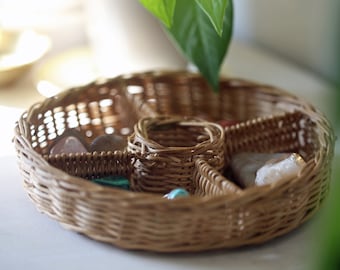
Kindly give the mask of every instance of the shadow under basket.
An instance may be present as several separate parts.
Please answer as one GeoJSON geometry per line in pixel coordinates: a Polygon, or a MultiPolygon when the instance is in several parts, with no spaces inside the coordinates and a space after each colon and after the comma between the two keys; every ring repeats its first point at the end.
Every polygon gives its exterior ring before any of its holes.
{"type": "MultiPolygon", "coordinates": [[[[16,125],[14,139],[20,171],[24,179],[24,186],[30,198],[39,210],[56,220],[65,227],[97,240],[109,243],[122,248],[163,252],[188,252],[237,247],[247,245],[260,244],[291,231],[309,219],[319,208],[328,193],[334,145],[334,135],[327,119],[311,105],[293,95],[274,87],[236,79],[221,79],[219,93],[215,95],[200,75],[184,72],[150,72],[126,75],[68,90],[61,94],[34,105],[23,114],[16,125]],[[169,118],[186,117],[201,124],[209,129],[198,130],[198,136],[203,136],[204,143],[210,137],[212,145],[198,155],[193,155],[189,168],[189,177],[184,178],[192,194],[188,197],[168,201],[159,193],[169,189],[161,171],[157,170],[146,178],[138,174],[137,160],[146,158],[153,151],[159,151],[159,145],[150,144],[150,140],[159,141],[165,152],[174,147],[194,147],[196,143],[181,141],[186,145],[164,142],[164,136],[149,130],[139,129],[141,124],[148,126],[155,119],[162,119],[166,115],[173,115],[169,118]],[[224,176],[222,170],[228,166],[233,153],[246,152],[297,152],[305,159],[306,165],[297,177],[267,185],[241,189],[224,176]],[[104,134],[118,134],[127,139],[128,147],[123,151],[49,155],[49,146],[68,129],[77,129],[89,143],[97,136],[104,134]],[[133,190],[128,191],[99,185],[86,179],[101,177],[108,175],[121,175],[133,180],[133,190]],[[231,120],[225,128],[216,128],[216,121],[231,120]],[[212,159],[203,154],[212,152],[220,158],[212,159]],[[213,127],[208,137],[203,133],[213,127]],[[149,184],[150,180],[155,182],[157,187],[149,184]]],[[[166,157],[179,160],[177,148],[166,157]]],[[[150,166],[158,163],[157,158],[150,166]]]]}

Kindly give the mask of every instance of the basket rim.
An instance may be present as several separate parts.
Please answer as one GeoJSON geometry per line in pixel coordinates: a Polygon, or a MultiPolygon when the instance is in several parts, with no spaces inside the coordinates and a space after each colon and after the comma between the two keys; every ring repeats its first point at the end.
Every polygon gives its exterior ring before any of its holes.
{"type": "MultiPolygon", "coordinates": [[[[138,138],[139,140],[143,139],[143,144],[149,148],[153,148],[157,147],[156,153],[174,153],[185,150],[194,152],[195,150],[204,146],[208,144],[208,140],[205,140],[196,144],[192,146],[165,146],[152,139],[148,138],[147,132],[142,126],[145,121],[160,121],[165,120],[160,124],[177,124],[180,126],[187,127],[207,127],[216,129],[219,133],[218,139],[221,140],[224,138],[224,132],[223,128],[219,125],[212,122],[205,121],[195,117],[181,117],[174,115],[158,115],[154,117],[145,117],[134,127],[134,135],[130,135],[128,138],[129,145],[132,138],[138,138]]],[[[205,131],[209,137],[210,142],[214,142],[213,134],[206,128],[205,131]]],[[[144,153],[143,148],[140,154],[143,155],[144,153]]],[[[151,127],[154,123],[150,123],[151,127]]],[[[158,127],[159,124],[156,123],[158,127]]],[[[154,151],[151,152],[154,153],[154,151]]]]}

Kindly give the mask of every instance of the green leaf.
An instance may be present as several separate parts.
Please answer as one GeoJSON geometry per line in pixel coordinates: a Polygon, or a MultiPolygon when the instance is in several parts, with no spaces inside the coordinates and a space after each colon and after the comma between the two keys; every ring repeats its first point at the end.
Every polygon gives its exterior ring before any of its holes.
{"type": "Polygon", "coordinates": [[[197,3],[202,9],[209,18],[219,36],[222,36],[223,28],[223,21],[225,13],[226,8],[229,3],[229,0],[196,0],[197,3]]]}
{"type": "Polygon", "coordinates": [[[223,32],[221,38],[216,32],[209,19],[201,8],[197,5],[196,1],[177,1],[172,28],[168,30],[170,34],[185,55],[198,69],[215,91],[218,91],[219,83],[219,74],[220,68],[229,45],[232,32],[233,12],[232,0],[227,6],[223,22],[223,32]]]}
{"type": "Polygon", "coordinates": [[[307,269],[318,270],[338,270],[340,265],[339,251],[340,249],[340,213],[339,209],[340,201],[340,168],[334,165],[340,163],[340,157],[336,155],[333,162],[333,170],[331,187],[330,192],[324,207],[318,217],[317,223],[315,223],[313,241],[314,245],[311,253],[310,267],[307,269]]]}
{"type": "Polygon", "coordinates": [[[176,0],[139,0],[142,5],[150,12],[162,22],[167,28],[171,28],[173,21],[173,17],[176,4],[176,0]]]}

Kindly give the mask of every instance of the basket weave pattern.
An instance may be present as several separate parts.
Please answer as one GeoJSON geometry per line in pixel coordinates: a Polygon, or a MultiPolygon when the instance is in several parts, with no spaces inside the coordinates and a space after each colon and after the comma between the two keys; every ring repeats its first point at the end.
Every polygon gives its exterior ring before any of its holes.
{"type": "Polygon", "coordinates": [[[216,169],[221,171],[224,167],[224,133],[222,127],[216,124],[192,119],[162,116],[163,117],[144,118],[136,124],[134,134],[128,138],[128,151],[135,154],[134,169],[131,177],[132,189],[136,191],[154,192],[164,194],[169,192],[173,189],[180,187],[184,188],[193,194],[194,188],[192,179],[193,177],[194,163],[197,158],[201,158],[206,160],[216,169]]]}
{"type": "Polygon", "coordinates": [[[26,191],[37,208],[59,222],[67,228],[84,234],[92,238],[128,249],[141,249],[162,252],[174,252],[197,251],[262,243],[292,230],[307,220],[318,210],[328,191],[334,144],[333,132],[326,118],[311,105],[294,96],[276,88],[236,79],[222,79],[219,94],[213,93],[199,75],[183,72],[151,72],[121,76],[102,82],[96,82],[83,87],[71,89],[58,96],[34,105],[20,118],[16,127],[14,141],[26,191]],[[244,151],[271,152],[298,152],[308,163],[296,178],[264,186],[241,189],[223,175],[223,169],[228,167],[231,155],[244,151]],[[127,151],[100,152],[52,156],[47,153],[56,138],[66,130],[76,127],[90,143],[98,135],[112,133],[127,137],[128,143],[127,151]],[[131,179],[133,192],[101,186],[85,179],[108,175],[122,175],[131,179]],[[162,198],[163,192],[183,183],[194,194],[186,199],[170,200],[162,198]],[[182,161],[184,167],[188,164],[187,175],[181,180],[178,167],[174,175],[171,169],[160,167],[162,158],[166,158],[166,163],[171,162],[171,158],[182,161]],[[224,119],[232,119],[240,123],[225,128],[222,133],[219,126],[212,123],[224,119]],[[174,131],[164,132],[164,115],[172,115],[171,125],[175,125],[174,131]],[[194,154],[188,163],[188,154],[191,150],[194,154]],[[182,126],[184,115],[188,119],[182,126]]]}

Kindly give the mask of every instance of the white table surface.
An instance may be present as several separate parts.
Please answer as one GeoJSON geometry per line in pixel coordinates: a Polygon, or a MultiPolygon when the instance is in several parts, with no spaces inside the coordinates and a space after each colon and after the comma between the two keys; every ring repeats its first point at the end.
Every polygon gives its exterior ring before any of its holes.
{"type": "MultiPolygon", "coordinates": [[[[2,125],[0,136],[0,179],[1,183],[0,194],[0,269],[80,269],[84,270],[91,269],[202,269],[286,269],[295,270],[308,269],[310,258],[310,248],[314,243],[311,236],[315,233],[314,223],[317,217],[291,233],[260,246],[200,253],[196,254],[175,254],[169,255],[138,251],[125,251],[109,245],[97,242],[79,234],[63,229],[57,222],[38,212],[30,201],[23,188],[22,181],[16,162],[12,141],[14,123],[22,111],[34,102],[43,98],[36,92],[28,76],[17,84],[7,89],[0,89],[0,114],[2,125]]],[[[226,63],[223,68],[223,73],[229,76],[236,76],[273,84],[288,89],[294,93],[304,97],[331,117],[332,107],[331,102],[333,93],[329,84],[312,74],[268,53],[239,43],[234,42],[230,49],[226,63]]]]}

